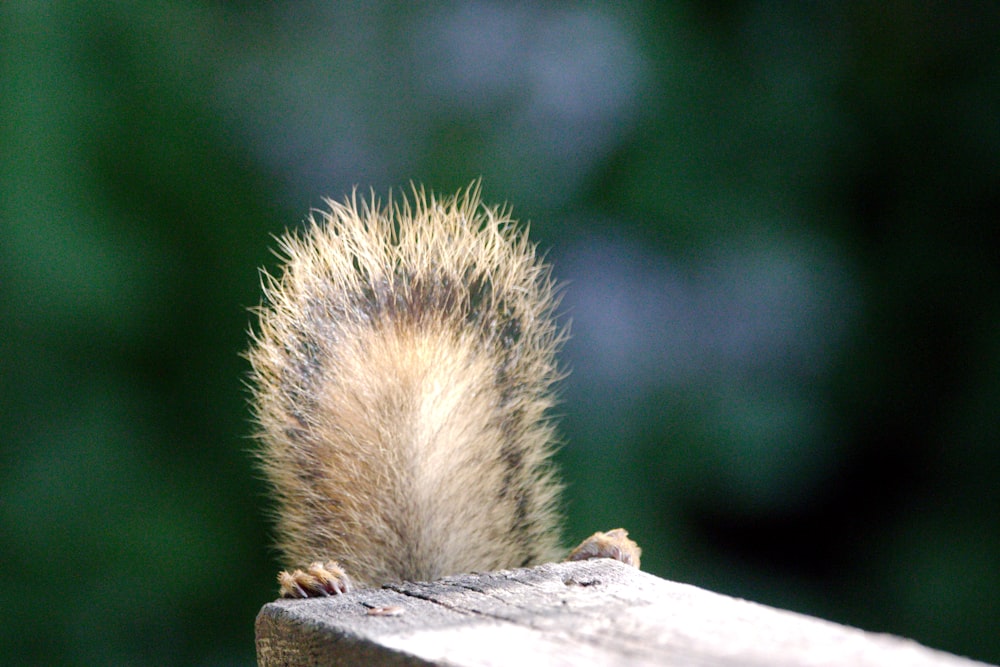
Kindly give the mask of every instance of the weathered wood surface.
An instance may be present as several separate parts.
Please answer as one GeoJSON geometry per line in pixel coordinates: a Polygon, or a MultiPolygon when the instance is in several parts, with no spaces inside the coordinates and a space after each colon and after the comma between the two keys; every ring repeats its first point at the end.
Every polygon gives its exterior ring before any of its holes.
{"type": "Polygon", "coordinates": [[[876,634],[667,581],[607,559],[544,565],[536,568],[452,577],[429,583],[405,583],[328,598],[304,600],[280,600],[263,606],[256,623],[258,663],[262,666],[316,667],[320,665],[517,665],[641,665],[790,666],[795,665],[968,667],[979,664],[890,635],[876,634]]]}

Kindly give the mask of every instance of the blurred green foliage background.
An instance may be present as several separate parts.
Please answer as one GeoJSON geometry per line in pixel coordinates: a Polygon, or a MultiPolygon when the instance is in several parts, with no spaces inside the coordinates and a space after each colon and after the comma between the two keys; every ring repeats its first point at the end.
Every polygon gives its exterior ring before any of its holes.
{"type": "Polygon", "coordinates": [[[562,358],[573,372],[562,388],[568,544],[596,529],[624,525],[644,547],[644,569],[665,577],[870,629],[907,635],[934,647],[1000,662],[996,601],[1000,596],[1000,247],[1000,5],[994,2],[768,2],[563,3],[87,2],[11,0],[0,4],[0,608],[0,660],[20,664],[253,664],[253,616],[275,593],[264,489],[252,468],[242,351],[259,292],[257,267],[274,267],[272,235],[299,223],[323,198],[371,188],[382,197],[414,180],[446,193],[482,176],[487,201],[511,202],[566,282],[564,305],[575,335],[562,358]]]}

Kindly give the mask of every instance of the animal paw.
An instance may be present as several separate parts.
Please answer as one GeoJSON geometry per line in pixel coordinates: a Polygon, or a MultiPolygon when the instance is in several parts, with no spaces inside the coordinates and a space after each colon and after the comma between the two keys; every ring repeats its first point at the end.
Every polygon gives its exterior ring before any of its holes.
{"type": "Polygon", "coordinates": [[[291,572],[283,571],[278,574],[278,581],[280,585],[280,598],[297,598],[322,597],[347,593],[353,588],[349,578],[342,568],[334,561],[329,561],[325,563],[315,562],[308,566],[305,570],[297,569],[291,572]]]}
{"type": "Polygon", "coordinates": [[[571,561],[582,560],[594,558],[610,558],[618,560],[626,564],[639,568],[640,564],[641,549],[635,542],[628,538],[628,532],[620,527],[606,532],[597,532],[585,540],[581,544],[571,551],[566,560],[571,561]]]}

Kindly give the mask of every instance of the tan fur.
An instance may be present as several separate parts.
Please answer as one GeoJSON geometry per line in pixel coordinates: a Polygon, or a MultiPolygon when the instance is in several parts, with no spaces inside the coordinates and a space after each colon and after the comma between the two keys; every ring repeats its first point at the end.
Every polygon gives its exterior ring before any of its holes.
{"type": "Polygon", "coordinates": [[[327,202],[329,209],[310,217],[305,231],[280,238],[284,265],[280,277],[265,276],[259,326],[248,352],[262,466],[275,492],[278,540],[286,565],[300,568],[314,561],[337,560],[354,581],[366,586],[399,579],[426,580],[449,574],[538,564],[560,557],[556,506],[560,487],[549,464],[555,435],[546,414],[553,405],[552,385],[558,375],[554,356],[564,334],[552,319],[556,299],[549,271],[505,210],[482,206],[477,183],[452,198],[440,199],[415,188],[412,199],[383,206],[374,201],[327,202]]]}

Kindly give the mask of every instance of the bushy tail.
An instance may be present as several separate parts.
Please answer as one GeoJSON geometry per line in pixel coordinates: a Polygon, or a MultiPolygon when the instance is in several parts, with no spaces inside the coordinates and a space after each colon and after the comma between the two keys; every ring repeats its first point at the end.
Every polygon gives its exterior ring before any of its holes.
{"type": "Polygon", "coordinates": [[[552,386],[559,376],[554,355],[564,335],[553,316],[556,300],[550,271],[505,210],[481,205],[478,183],[443,200],[414,187],[412,199],[381,206],[376,200],[327,201],[329,208],[310,217],[304,230],[280,238],[283,267],[279,276],[264,275],[264,301],[248,355],[262,466],[276,494],[278,541],[288,565],[297,566],[321,559],[338,559],[356,581],[372,584],[394,579],[429,579],[452,573],[530,565],[559,557],[556,504],[560,488],[549,465],[555,436],[547,413],[554,403],[552,386]]]}

